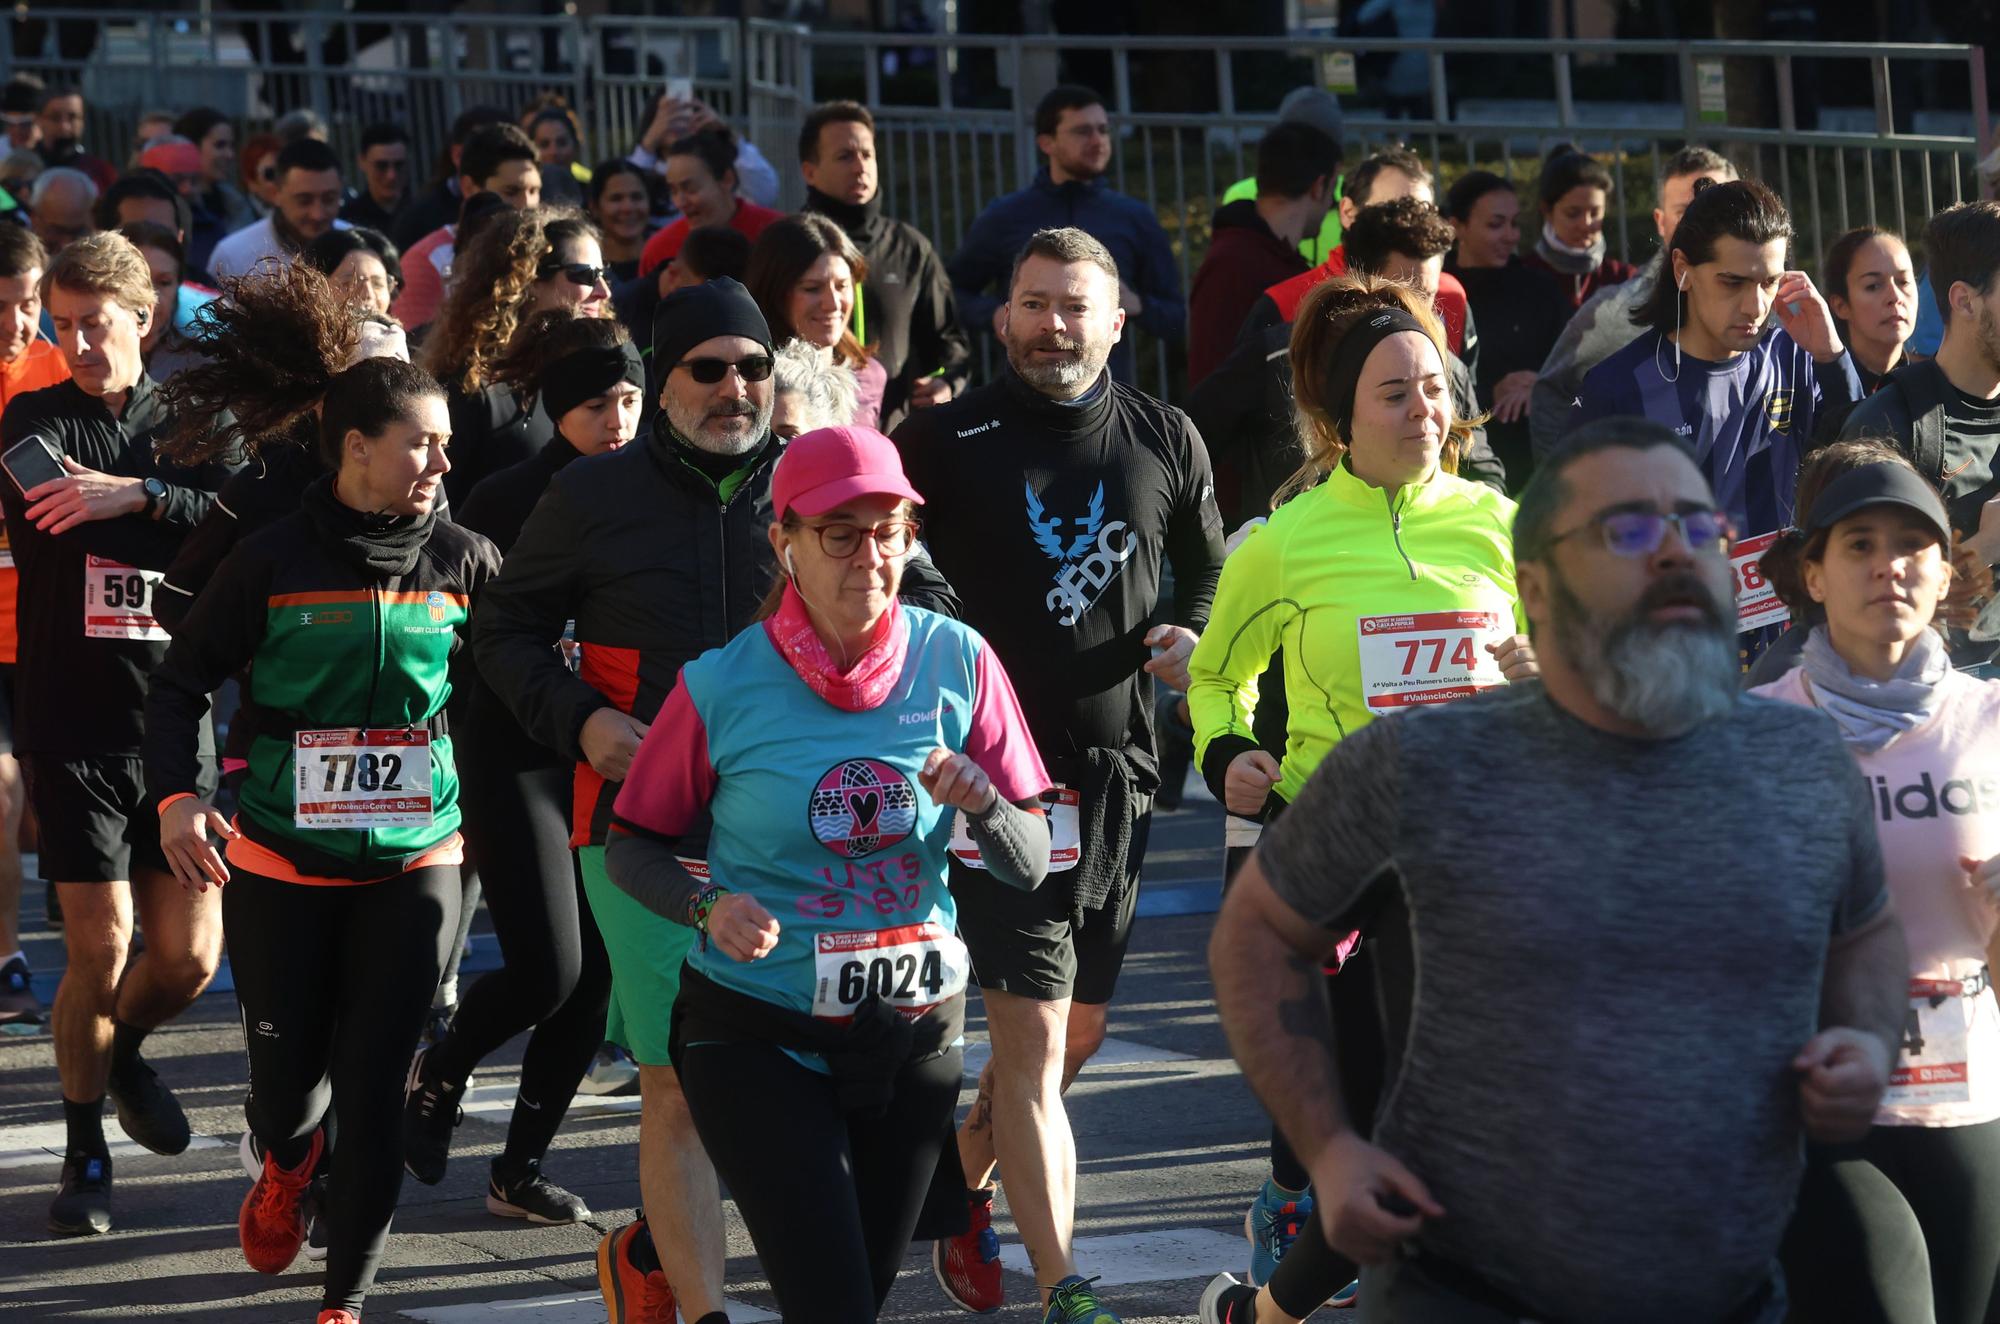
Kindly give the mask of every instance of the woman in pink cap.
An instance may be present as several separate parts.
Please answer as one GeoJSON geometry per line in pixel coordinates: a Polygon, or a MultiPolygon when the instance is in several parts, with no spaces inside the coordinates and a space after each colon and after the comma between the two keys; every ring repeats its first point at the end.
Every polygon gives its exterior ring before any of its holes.
{"type": "Polygon", "coordinates": [[[640,749],[617,801],[607,864],[615,884],[639,905],[698,930],[673,1011],[672,1055],[704,1146],[737,1201],[787,1321],[875,1319],[895,1279],[951,1128],[961,1081],[963,1000],[969,964],[944,878],[955,815],[997,879],[1032,890],[1047,874],[1049,839],[1038,796],[1050,783],[998,658],[978,634],[955,620],[897,602],[904,558],[917,547],[916,493],[887,437],[866,428],[826,428],[795,439],[773,473],[770,542],[783,574],[759,624],[686,666],[640,749]],[[796,1191],[809,1190],[826,1216],[798,1219],[796,1191]]]}

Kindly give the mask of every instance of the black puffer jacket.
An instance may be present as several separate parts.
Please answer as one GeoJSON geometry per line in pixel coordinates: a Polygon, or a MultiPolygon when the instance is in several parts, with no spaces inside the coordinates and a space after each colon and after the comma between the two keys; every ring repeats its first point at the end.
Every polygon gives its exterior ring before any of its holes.
{"type": "MultiPolygon", "coordinates": [[[[618,786],[604,781],[584,759],[579,736],[588,717],[607,704],[650,724],[688,661],[725,643],[751,622],[776,573],[767,533],[771,521],[770,476],[784,443],[768,434],[742,466],[717,483],[691,461],[661,415],[647,438],[613,453],[576,460],[556,473],[475,609],[472,638],[479,671],[533,739],[577,763],[573,845],[602,844],[618,786]],[[569,671],[554,647],[571,619],[582,651],[580,671],[569,671]]],[[[957,601],[927,560],[919,558],[906,565],[903,597],[914,604],[957,616],[957,601]]]]}

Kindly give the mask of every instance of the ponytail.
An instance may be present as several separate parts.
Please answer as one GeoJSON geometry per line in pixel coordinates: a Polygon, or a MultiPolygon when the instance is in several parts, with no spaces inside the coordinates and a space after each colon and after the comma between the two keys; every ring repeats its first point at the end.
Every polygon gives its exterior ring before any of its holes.
{"type": "Polygon", "coordinates": [[[192,335],[203,351],[203,360],[172,377],[161,389],[173,427],[160,452],[186,465],[240,452],[253,456],[274,445],[309,445],[316,431],[313,415],[359,339],[359,310],[334,294],[325,276],[307,263],[296,262],[265,268],[224,283],[222,296],[206,304],[196,315],[192,335]]]}

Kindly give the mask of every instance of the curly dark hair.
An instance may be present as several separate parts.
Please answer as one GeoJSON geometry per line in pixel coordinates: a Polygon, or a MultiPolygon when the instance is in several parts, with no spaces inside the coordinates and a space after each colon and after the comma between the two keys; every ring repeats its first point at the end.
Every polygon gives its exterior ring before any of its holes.
{"type": "Polygon", "coordinates": [[[292,262],[281,267],[267,266],[223,284],[223,296],[206,304],[197,314],[191,336],[203,347],[204,359],[175,375],[161,387],[173,425],[161,453],[186,464],[198,463],[240,449],[253,454],[277,444],[310,445],[316,429],[315,411],[358,340],[359,311],[334,294],[325,275],[305,262],[292,262]]]}
{"type": "Polygon", "coordinates": [[[489,381],[492,363],[508,350],[529,301],[541,264],[563,242],[598,234],[593,224],[580,213],[568,208],[537,207],[496,216],[467,247],[454,253],[451,290],[426,340],[421,365],[447,386],[466,392],[481,390],[489,381]]]}

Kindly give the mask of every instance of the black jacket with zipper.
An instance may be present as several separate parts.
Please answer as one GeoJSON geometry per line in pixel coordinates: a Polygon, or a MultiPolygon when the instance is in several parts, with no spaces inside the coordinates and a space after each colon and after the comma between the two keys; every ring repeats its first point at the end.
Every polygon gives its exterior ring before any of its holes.
{"type": "Polygon", "coordinates": [[[942,261],[927,237],[908,223],[881,215],[879,199],[865,207],[850,206],[809,188],[803,210],[823,214],[840,226],[856,244],[869,269],[863,284],[862,334],[889,374],[881,409],[881,431],[888,432],[908,413],[910,392],[916,382],[939,372],[958,395],[964,392],[971,355],[970,339],[959,321],[956,299],[942,261]]]}
{"type": "MultiPolygon", "coordinates": [[[[590,715],[608,705],[650,724],[685,664],[750,625],[777,572],[767,535],[771,521],[770,476],[784,443],[768,433],[740,468],[718,483],[692,462],[662,413],[648,436],[616,452],[576,460],[554,475],[475,611],[472,638],[479,671],[531,738],[577,764],[573,845],[602,844],[618,786],[601,778],[584,758],[579,736],[590,715]],[[582,663],[575,673],[563,664],[555,646],[572,618],[582,663]]],[[[957,602],[929,562],[918,557],[905,566],[904,600],[957,616],[957,602]]]]}
{"type": "MultiPolygon", "coordinates": [[[[45,436],[66,456],[95,471],[124,477],[161,479],[168,492],[155,518],[142,513],[84,522],[56,536],[41,532],[26,520],[26,503],[10,481],[0,477],[0,496],[18,572],[19,653],[13,736],[19,752],[57,757],[136,754],[141,747],[148,676],[167,650],[165,638],[110,638],[85,635],[87,561],[93,557],[144,571],[164,571],[236,466],[221,461],[185,469],[157,458],[154,446],[170,424],[155,382],[141,376],[118,415],[71,380],[14,397],[0,420],[0,445],[10,446],[35,433],[45,436]]],[[[154,595],[150,587],[140,590],[148,611],[154,595]]]]}
{"type": "Polygon", "coordinates": [[[488,540],[437,516],[406,574],[366,568],[323,512],[331,509],[342,524],[363,525],[326,493],[333,477],[321,476],[306,495],[307,507],[249,536],[228,554],[197,598],[153,676],[146,707],[145,759],[148,793],[154,803],[196,788],[193,730],[204,724],[211,692],[248,667],[244,704],[235,721],[248,729],[249,775],[242,789],[238,821],[245,834],[314,876],[367,879],[395,874],[458,829],[457,782],[442,711],[450,695],[449,667],[473,600],[498,569],[499,557],[488,540]],[[431,727],[435,818],[429,826],[364,831],[299,829],[292,821],[292,734],[300,729],[431,727]]]}

